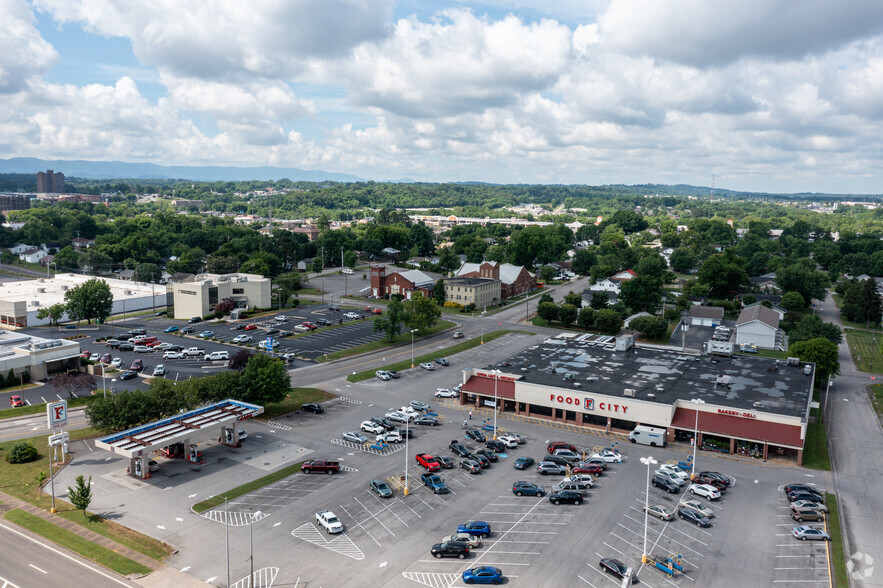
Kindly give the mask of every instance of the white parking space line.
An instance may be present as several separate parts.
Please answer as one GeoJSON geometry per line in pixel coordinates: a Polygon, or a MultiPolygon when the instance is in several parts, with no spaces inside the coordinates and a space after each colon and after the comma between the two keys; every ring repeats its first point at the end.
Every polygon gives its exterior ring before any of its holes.
{"type": "MultiPolygon", "coordinates": [[[[691,551],[700,557],[704,557],[701,553],[682,543],[675,540],[668,536],[667,539],[672,542],[691,551]]],[[[632,530],[627,527],[625,527],[620,524],[619,526],[636,535],[640,537],[641,533],[632,530]]],[[[656,543],[663,537],[664,533],[655,529],[650,529],[659,533],[656,543]]],[[[611,532],[612,535],[616,536],[624,541],[626,540],[618,536],[611,532]]],[[[649,529],[648,533],[649,536],[649,529]]]]}
{"type": "MultiPolygon", "coordinates": [[[[359,522],[355,522],[356,526],[360,528],[380,547],[382,547],[381,543],[359,522]]],[[[356,520],[346,509],[346,508],[341,505],[341,508],[351,519],[356,520]]]]}
{"type": "Polygon", "coordinates": [[[397,536],[376,516],[381,512],[382,512],[389,507],[385,507],[378,513],[374,513],[367,508],[358,498],[354,497],[356,501],[369,515],[372,518],[376,521],[388,532],[393,536],[397,536]]]}

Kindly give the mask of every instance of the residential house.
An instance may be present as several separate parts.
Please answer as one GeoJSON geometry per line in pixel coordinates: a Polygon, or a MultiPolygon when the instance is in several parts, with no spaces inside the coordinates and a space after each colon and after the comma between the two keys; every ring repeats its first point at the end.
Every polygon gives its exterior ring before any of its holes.
{"type": "MultiPolygon", "coordinates": [[[[770,303],[773,305],[770,307],[766,307],[771,309],[778,315],[779,321],[784,320],[785,315],[787,311],[783,308],[775,303],[770,303]]],[[[754,303],[743,306],[743,310],[752,308],[758,305],[762,305],[762,300],[754,303]]]]}
{"type": "Polygon", "coordinates": [[[42,259],[49,255],[47,250],[39,248],[34,247],[28,249],[24,251],[19,254],[19,259],[28,263],[39,263],[41,259],[42,259]]]}
{"type": "Polygon", "coordinates": [[[17,244],[12,247],[8,248],[10,252],[15,255],[19,255],[30,249],[35,249],[35,247],[31,245],[25,244],[17,244]]]}
{"type": "Polygon", "coordinates": [[[588,290],[595,292],[599,291],[612,292],[616,293],[618,295],[620,291],[620,284],[616,282],[609,278],[605,278],[600,280],[589,286],[588,290]]]}
{"type": "Polygon", "coordinates": [[[635,278],[638,275],[633,270],[629,269],[615,274],[609,278],[610,280],[621,284],[621,283],[635,278]]]}
{"type": "Polygon", "coordinates": [[[688,311],[691,326],[706,326],[713,327],[721,324],[724,314],[724,308],[713,306],[691,305],[688,311]]]}
{"type": "Polygon", "coordinates": [[[605,295],[607,299],[607,305],[610,306],[615,305],[618,301],[619,292],[618,289],[613,291],[585,289],[582,294],[582,307],[585,308],[591,306],[592,299],[595,294],[601,293],[605,295]]]}
{"type": "Polygon", "coordinates": [[[499,304],[501,299],[501,281],[496,279],[468,277],[456,277],[444,279],[445,293],[445,302],[453,302],[464,306],[475,303],[475,308],[482,309],[499,304]]]}
{"type": "Polygon", "coordinates": [[[82,238],[78,237],[71,240],[72,246],[76,249],[83,249],[88,248],[94,245],[95,241],[91,239],[82,238]]]}
{"type": "Polygon", "coordinates": [[[736,345],[744,344],[755,345],[760,348],[783,350],[787,349],[787,339],[779,326],[779,313],[765,306],[758,304],[742,310],[736,322],[736,345]]]}
{"type": "Polygon", "coordinates": [[[760,291],[771,293],[775,293],[780,291],[780,289],[776,283],[776,275],[773,271],[764,275],[751,277],[750,280],[754,288],[760,291]]]}

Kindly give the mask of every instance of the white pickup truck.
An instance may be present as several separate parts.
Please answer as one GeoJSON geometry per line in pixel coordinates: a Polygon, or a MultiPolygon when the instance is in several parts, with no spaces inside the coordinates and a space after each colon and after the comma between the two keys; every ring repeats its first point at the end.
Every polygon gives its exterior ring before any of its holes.
{"type": "Polygon", "coordinates": [[[192,347],[184,350],[183,352],[185,356],[199,356],[205,354],[205,350],[196,347],[192,347]]]}
{"type": "Polygon", "coordinates": [[[339,533],[343,531],[343,525],[334,513],[330,511],[320,511],[316,513],[316,519],[318,523],[324,527],[329,534],[339,533]]]}

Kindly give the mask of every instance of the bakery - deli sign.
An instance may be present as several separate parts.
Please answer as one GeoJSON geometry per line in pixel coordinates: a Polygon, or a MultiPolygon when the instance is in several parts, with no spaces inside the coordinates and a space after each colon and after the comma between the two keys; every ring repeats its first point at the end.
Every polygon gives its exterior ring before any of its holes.
{"type": "MultiPolygon", "coordinates": [[[[562,394],[550,393],[550,401],[555,405],[567,405],[580,407],[588,411],[595,411],[595,399],[590,397],[578,397],[562,394]]],[[[598,409],[604,411],[618,413],[625,415],[628,410],[628,406],[624,404],[614,403],[607,401],[597,402],[598,409]]]]}
{"type": "Polygon", "coordinates": [[[734,416],[746,418],[755,419],[756,415],[753,413],[734,410],[722,409],[718,408],[717,413],[723,415],[734,416]]]}
{"type": "Polygon", "coordinates": [[[502,381],[507,381],[514,382],[520,380],[520,376],[512,376],[501,374],[494,374],[493,372],[475,371],[474,375],[481,377],[492,379],[496,379],[502,381]]]}

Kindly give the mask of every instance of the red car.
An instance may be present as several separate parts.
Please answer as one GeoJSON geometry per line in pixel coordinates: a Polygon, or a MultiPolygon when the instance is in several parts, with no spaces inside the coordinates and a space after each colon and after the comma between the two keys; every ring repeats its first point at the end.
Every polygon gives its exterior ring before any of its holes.
{"type": "Polygon", "coordinates": [[[416,459],[417,463],[422,467],[426,469],[430,472],[435,472],[440,470],[441,466],[432,455],[428,454],[417,454],[416,459]]]}
{"type": "Polygon", "coordinates": [[[382,310],[379,308],[365,307],[363,311],[364,312],[371,314],[378,315],[382,314],[382,310]]]}
{"type": "Polygon", "coordinates": [[[161,344],[161,342],[157,340],[153,341],[143,342],[143,344],[149,347],[155,347],[161,344]]]}
{"type": "Polygon", "coordinates": [[[109,363],[112,359],[112,357],[110,353],[106,353],[102,355],[101,356],[99,360],[102,363],[109,363]]]}
{"type": "Polygon", "coordinates": [[[24,403],[21,397],[17,395],[11,395],[9,399],[9,402],[12,407],[19,407],[24,406],[24,403]]]}
{"type": "Polygon", "coordinates": [[[79,356],[83,359],[88,359],[91,357],[92,353],[93,352],[87,350],[81,352],[81,356],[79,356]]]}
{"type": "Polygon", "coordinates": [[[578,454],[577,449],[574,445],[565,442],[559,441],[553,441],[548,444],[547,449],[548,454],[554,454],[555,451],[559,449],[566,449],[578,454]]]}
{"type": "Polygon", "coordinates": [[[249,331],[258,329],[256,328],[258,327],[254,324],[249,324],[244,327],[244,330],[249,331]]]}
{"type": "Polygon", "coordinates": [[[301,325],[311,330],[315,330],[319,327],[317,325],[311,322],[302,322],[301,325]]]}
{"type": "Polygon", "coordinates": [[[573,467],[572,472],[575,474],[585,474],[600,475],[603,473],[603,469],[599,466],[595,464],[583,463],[578,463],[573,467]]]}
{"type": "Polygon", "coordinates": [[[130,367],[131,372],[132,371],[139,372],[143,370],[144,369],[144,365],[142,360],[134,360],[130,367]]]}

